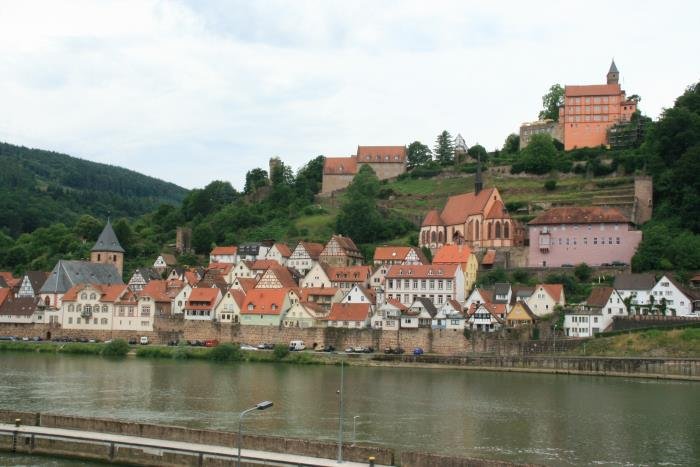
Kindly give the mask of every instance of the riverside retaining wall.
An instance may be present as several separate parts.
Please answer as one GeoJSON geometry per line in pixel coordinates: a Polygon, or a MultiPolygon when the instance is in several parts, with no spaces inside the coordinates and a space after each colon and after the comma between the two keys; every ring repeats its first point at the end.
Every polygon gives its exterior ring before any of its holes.
{"type": "Polygon", "coordinates": [[[692,358],[582,357],[550,356],[456,356],[423,355],[419,356],[407,355],[389,355],[377,354],[372,357],[373,360],[383,362],[399,362],[409,364],[417,363],[426,365],[430,364],[460,366],[476,369],[511,371],[523,371],[615,376],[627,376],[674,379],[700,380],[700,359],[692,358]]]}
{"type": "MultiPolygon", "coordinates": [[[[15,435],[0,435],[0,451],[50,455],[144,466],[181,466],[185,465],[214,466],[231,466],[232,460],[208,457],[200,460],[197,455],[159,450],[96,443],[36,437],[24,434],[15,435]]],[[[0,423],[14,423],[18,418],[21,424],[57,428],[136,436],[156,439],[236,447],[237,433],[114,420],[6,410],[0,410],[0,423]]],[[[508,462],[450,456],[421,452],[402,452],[399,459],[393,449],[369,445],[345,445],[343,447],[343,458],[348,461],[367,462],[370,457],[374,457],[377,464],[390,465],[400,465],[404,467],[433,467],[437,465],[451,467],[502,467],[533,464],[516,464],[508,462]]],[[[263,451],[295,454],[319,458],[335,459],[337,452],[337,444],[330,442],[258,435],[244,435],[242,439],[244,448],[263,451]]]]}

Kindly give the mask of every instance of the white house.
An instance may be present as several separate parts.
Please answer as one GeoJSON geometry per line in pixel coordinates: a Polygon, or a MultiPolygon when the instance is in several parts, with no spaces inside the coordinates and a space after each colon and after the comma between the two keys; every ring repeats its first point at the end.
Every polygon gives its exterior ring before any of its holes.
{"type": "Polygon", "coordinates": [[[275,261],[282,266],[286,266],[289,259],[292,253],[290,249],[286,244],[282,243],[275,243],[266,254],[265,259],[275,261]]]}
{"type": "Polygon", "coordinates": [[[467,325],[471,330],[487,332],[493,332],[498,330],[505,324],[504,314],[498,311],[502,311],[505,312],[505,308],[499,308],[496,304],[483,303],[475,304],[470,308],[467,319],[467,325]]]}
{"type": "Polygon", "coordinates": [[[356,284],[351,290],[347,292],[340,302],[343,303],[370,303],[373,308],[376,303],[376,296],[373,290],[364,287],[356,284]]]}
{"type": "Polygon", "coordinates": [[[182,314],[184,311],[184,307],[187,300],[192,290],[192,286],[187,282],[183,282],[183,286],[178,293],[173,299],[171,309],[171,314],[174,315],[182,314]]]}
{"type": "Polygon", "coordinates": [[[482,288],[475,288],[470,294],[465,303],[465,309],[469,310],[474,304],[485,303],[492,303],[492,291],[487,290],[482,288]]]}
{"type": "Polygon", "coordinates": [[[399,329],[402,313],[408,310],[408,307],[402,304],[398,300],[392,299],[378,307],[377,311],[373,316],[371,320],[371,326],[375,329],[381,329],[389,331],[396,331],[399,329]]]}
{"type": "Polygon", "coordinates": [[[332,288],[332,283],[329,277],[329,273],[330,267],[322,263],[314,263],[309,269],[305,275],[300,281],[299,286],[303,288],[332,288]]]}
{"type": "Polygon", "coordinates": [[[630,306],[629,314],[639,314],[643,305],[648,305],[652,294],[652,290],[656,284],[656,280],[654,274],[648,273],[643,273],[639,274],[622,274],[615,277],[613,286],[618,292],[623,300],[627,300],[630,306]]]}
{"type": "Polygon", "coordinates": [[[245,300],[245,294],[240,289],[230,288],[222,297],[215,309],[215,316],[218,321],[226,323],[240,323],[240,310],[244,300],[245,300]]]}
{"type": "Polygon", "coordinates": [[[591,292],[585,303],[575,311],[565,315],[564,326],[565,334],[569,337],[593,337],[596,333],[605,331],[606,328],[611,325],[615,316],[628,316],[628,311],[623,299],[617,291],[612,287],[596,287],[591,292]]]}
{"type": "Polygon", "coordinates": [[[554,312],[556,306],[564,306],[565,302],[564,289],[562,284],[537,284],[532,294],[525,301],[532,313],[539,317],[548,315],[554,312]]]}
{"type": "Polygon", "coordinates": [[[464,276],[457,264],[445,264],[443,265],[392,265],[387,273],[385,281],[385,295],[387,299],[395,298],[405,305],[412,305],[417,298],[429,298],[437,307],[449,300],[454,299],[460,302],[465,299],[464,276]]]}
{"type": "Polygon", "coordinates": [[[431,325],[433,329],[465,329],[466,321],[461,305],[456,300],[450,300],[438,308],[435,316],[433,317],[431,325]]]}
{"type": "Polygon", "coordinates": [[[235,246],[217,246],[210,252],[210,256],[209,263],[221,263],[234,264],[237,262],[237,258],[238,248],[235,246]]]}
{"type": "Polygon", "coordinates": [[[651,291],[650,306],[657,312],[671,316],[676,316],[699,317],[700,313],[696,306],[694,306],[694,292],[686,289],[668,275],[664,275],[654,286],[651,291]]]}
{"type": "Polygon", "coordinates": [[[324,245],[318,243],[304,242],[300,241],[293,250],[289,258],[287,265],[294,268],[302,274],[306,275],[309,270],[318,262],[320,254],[324,249],[324,245]]]}

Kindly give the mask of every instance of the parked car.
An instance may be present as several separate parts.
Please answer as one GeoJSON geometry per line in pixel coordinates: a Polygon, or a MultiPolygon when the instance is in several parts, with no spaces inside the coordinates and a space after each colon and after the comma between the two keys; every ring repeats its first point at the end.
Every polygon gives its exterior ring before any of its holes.
{"type": "Polygon", "coordinates": [[[361,353],[365,353],[366,351],[365,347],[361,346],[356,346],[353,348],[354,352],[361,353]]]}
{"type": "Polygon", "coordinates": [[[148,336],[141,336],[139,341],[140,345],[147,345],[149,344],[149,340],[148,336]]]}
{"type": "Polygon", "coordinates": [[[22,336],[22,341],[28,341],[30,340],[29,337],[25,337],[27,336],[23,337],[22,336]]]}
{"type": "Polygon", "coordinates": [[[274,348],[274,345],[270,343],[262,343],[257,346],[257,348],[260,350],[270,350],[274,348]]]}
{"type": "Polygon", "coordinates": [[[168,346],[177,346],[179,343],[179,341],[177,340],[169,340],[168,342],[168,346]]]}
{"type": "Polygon", "coordinates": [[[16,341],[17,339],[16,337],[12,336],[0,336],[0,341],[16,341]]]}
{"type": "Polygon", "coordinates": [[[345,348],[344,352],[347,353],[352,353],[354,352],[354,348],[352,347],[347,347],[349,348],[345,348]]]}
{"type": "Polygon", "coordinates": [[[332,345],[325,345],[321,347],[320,347],[319,351],[324,352],[333,352],[335,351],[335,347],[332,345]]]}
{"type": "Polygon", "coordinates": [[[257,351],[258,349],[257,347],[247,344],[241,344],[240,347],[241,350],[253,351],[257,351]]]}
{"type": "Polygon", "coordinates": [[[32,338],[33,341],[38,342],[39,342],[43,340],[40,336],[36,336],[32,338]]]}
{"type": "Polygon", "coordinates": [[[374,348],[370,346],[369,347],[365,347],[365,353],[372,353],[374,352],[374,348]]]}
{"type": "Polygon", "coordinates": [[[137,339],[134,337],[132,337],[128,339],[128,343],[131,345],[136,345],[137,343],[137,339]]]}
{"type": "Polygon", "coordinates": [[[401,354],[405,353],[405,350],[403,348],[399,347],[398,347],[394,349],[394,353],[397,354],[401,354]]]}
{"type": "Polygon", "coordinates": [[[423,355],[424,353],[423,349],[419,347],[415,347],[413,351],[413,355],[419,356],[417,355],[423,355]]]}
{"type": "Polygon", "coordinates": [[[219,346],[219,341],[215,339],[207,339],[209,340],[205,340],[203,345],[206,347],[216,347],[218,344],[219,346]]]}
{"type": "Polygon", "coordinates": [[[303,340],[293,340],[290,342],[289,349],[291,351],[300,351],[306,349],[306,347],[303,340]]]}

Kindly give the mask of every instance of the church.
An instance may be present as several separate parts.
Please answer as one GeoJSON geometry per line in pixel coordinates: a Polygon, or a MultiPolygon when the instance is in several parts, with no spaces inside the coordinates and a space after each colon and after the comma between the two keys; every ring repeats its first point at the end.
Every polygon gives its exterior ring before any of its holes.
{"type": "Polygon", "coordinates": [[[497,188],[483,189],[480,164],[476,176],[474,192],[457,195],[449,197],[443,210],[439,212],[434,209],[428,212],[421,225],[419,240],[420,247],[429,247],[433,252],[444,245],[463,244],[475,249],[480,248],[511,247],[517,244],[516,239],[519,229],[518,223],[510,217],[497,188]]]}

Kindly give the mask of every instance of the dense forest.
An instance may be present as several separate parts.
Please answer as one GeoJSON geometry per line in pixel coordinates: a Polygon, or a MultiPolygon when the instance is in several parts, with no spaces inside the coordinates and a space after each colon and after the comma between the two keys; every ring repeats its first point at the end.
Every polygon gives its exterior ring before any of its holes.
{"type": "MultiPolygon", "coordinates": [[[[433,177],[445,169],[473,172],[476,157],[491,164],[512,163],[513,171],[540,174],[582,171],[594,178],[620,170],[626,174],[647,173],[654,177],[655,217],[643,227],[644,239],[632,263],[633,270],[675,270],[682,279],[688,271],[700,270],[700,83],[689,87],[656,122],[647,121],[644,139],[634,147],[623,150],[591,148],[565,152],[550,139],[538,138],[521,152],[514,135],[509,136],[502,150],[489,152],[476,144],[469,149],[470,162],[452,159],[449,135],[440,134],[433,152],[421,142],[413,142],[408,149],[411,171],[402,177],[433,177]]],[[[214,181],[203,188],[190,191],[178,205],[162,203],[139,217],[133,217],[136,211],[119,211],[112,208],[115,230],[126,251],[125,273],[129,275],[134,268],[150,265],[157,254],[174,243],[176,226],[191,226],[195,254],[206,254],[212,246],[268,239],[291,242],[301,238],[317,241],[326,241],[295,226],[298,218],[328,217],[328,212],[313,200],[320,190],[324,158],[319,155],[295,173],[279,159],[273,164],[272,173],[259,168],[247,172],[245,189],[241,193],[225,181],[214,181]]],[[[28,211],[41,213],[43,223],[60,222],[14,238],[0,231],[0,267],[18,272],[33,269],[49,270],[59,258],[85,258],[104,222],[89,214],[47,218],[46,205],[36,206],[22,202],[11,208],[4,204],[2,212],[22,219],[28,211]]],[[[333,230],[353,237],[368,257],[375,243],[399,239],[415,244],[417,228],[395,211],[381,209],[379,201],[390,192],[390,185],[380,181],[368,166],[362,169],[339,202],[333,230]]],[[[17,168],[1,172],[2,187],[15,187],[17,192],[30,191],[41,192],[41,183],[55,178],[61,167],[45,168],[40,176],[18,163],[17,168]]],[[[131,192],[121,186],[123,173],[134,179],[133,172],[105,172],[113,175],[114,196],[125,198],[117,193],[155,197],[150,184],[138,185],[131,192]]],[[[75,189],[94,190],[102,176],[94,173],[92,181],[78,187],[69,186],[70,181],[54,182],[67,197],[75,189]]],[[[178,258],[181,264],[193,265],[207,257],[183,254],[178,258]]],[[[109,206],[105,200],[92,207],[101,219],[104,215],[98,206],[109,206]]]]}
{"type": "Polygon", "coordinates": [[[103,218],[110,214],[114,217],[135,217],[152,211],[164,203],[179,204],[188,192],[179,186],[137,173],[123,168],[92,162],[53,152],[0,143],[0,219],[0,231],[12,237],[59,222],[74,225],[83,213],[103,218]]]}

